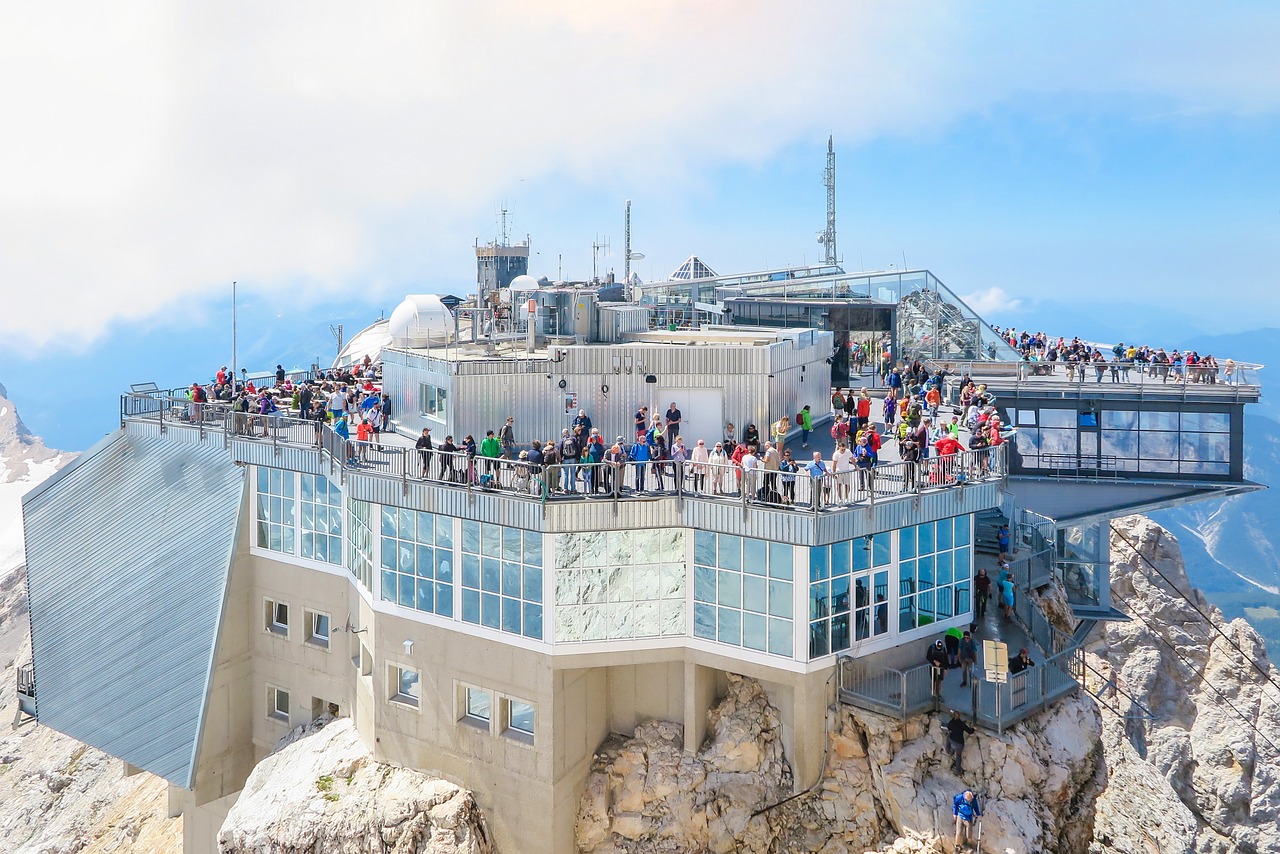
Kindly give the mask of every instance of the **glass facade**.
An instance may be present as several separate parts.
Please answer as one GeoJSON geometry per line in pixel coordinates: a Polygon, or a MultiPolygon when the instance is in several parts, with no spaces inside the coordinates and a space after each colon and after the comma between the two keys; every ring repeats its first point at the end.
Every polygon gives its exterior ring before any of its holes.
{"type": "Polygon", "coordinates": [[[462,521],[462,598],[461,617],[464,621],[508,633],[541,640],[543,636],[542,571],[541,533],[468,520],[462,521]]]}
{"type": "Polygon", "coordinates": [[[889,578],[892,561],[890,533],[876,535],[809,549],[809,659],[849,649],[853,641],[861,641],[889,633],[889,578]]]}
{"type": "Polygon", "coordinates": [[[1016,447],[1023,469],[1093,468],[1140,473],[1229,476],[1231,472],[1231,418],[1227,412],[1116,410],[1081,410],[1043,407],[1011,409],[1008,416],[1017,427],[1016,447]]]}
{"type": "Polygon", "coordinates": [[[381,598],[409,608],[446,617],[453,616],[453,575],[454,559],[452,518],[384,505],[380,513],[380,532],[381,598]]]}
{"type": "Polygon", "coordinates": [[[301,474],[300,483],[301,557],[313,559],[339,565],[343,562],[342,547],[342,494],[339,488],[322,475],[301,474]]]}
{"type": "Polygon", "coordinates": [[[373,505],[367,502],[352,499],[348,503],[348,523],[347,568],[351,575],[356,578],[366,591],[372,593],[373,589],[373,505]]]}
{"type": "Polygon", "coordinates": [[[971,580],[973,572],[973,555],[971,517],[966,515],[901,529],[898,533],[899,543],[898,588],[898,631],[903,632],[971,612],[971,580]]]}
{"type": "Polygon", "coordinates": [[[694,633],[697,637],[735,646],[788,657],[793,657],[794,564],[793,549],[791,545],[696,530],[694,549],[694,633]]]}
{"type": "Polygon", "coordinates": [[[256,541],[258,547],[289,554],[295,554],[295,472],[258,466],[256,470],[256,541]]]}

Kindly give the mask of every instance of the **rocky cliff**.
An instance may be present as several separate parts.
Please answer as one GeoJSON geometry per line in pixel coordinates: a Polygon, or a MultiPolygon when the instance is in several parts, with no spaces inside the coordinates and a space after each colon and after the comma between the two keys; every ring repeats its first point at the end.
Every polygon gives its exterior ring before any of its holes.
{"type": "Polygon", "coordinates": [[[1152,520],[1136,516],[1116,521],[1111,539],[1113,600],[1115,605],[1133,616],[1132,621],[1104,623],[1088,648],[1092,665],[1105,676],[1093,679],[1099,698],[1110,783],[1098,801],[1093,852],[1259,852],[1280,851],[1280,674],[1270,663],[1259,635],[1242,619],[1228,621],[1189,584],[1177,540],[1152,520]]]}
{"type": "Polygon", "coordinates": [[[412,770],[376,761],[357,733],[351,719],[324,719],[290,733],[278,744],[276,750],[256,766],[219,833],[218,843],[221,854],[482,854],[494,852],[483,817],[469,791],[412,770]]]}
{"type": "MultiPolygon", "coordinates": [[[[581,801],[577,848],[585,854],[691,850],[773,852],[950,852],[950,800],[965,785],[986,794],[983,851],[1111,854],[1280,851],[1280,687],[1258,635],[1242,620],[1228,622],[1196,592],[1188,604],[1176,590],[1191,592],[1175,538],[1145,517],[1129,517],[1114,525],[1112,580],[1117,605],[1135,616],[1131,621],[1104,623],[1096,630],[1088,647],[1089,688],[999,735],[981,732],[966,751],[963,776],[950,773],[937,717],[927,714],[902,722],[847,707],[828,711],[829,748],[822,777],[812,791],[756,816],[788,790],[789,774],[776,732],[777,714],[755,682],[733,676],[726,699],[711,712],[711,736],[696,756],[682,753],[680,727],[663,721],[643,724],[632,739],[614,735],[601,746],[581,801]],[[725,755],[737,759],[728,773],[720,764],[725,755]]],[[[1062,597],[1047,595],[1043,602],[1053,618],[1063,618],[1062,597]]]]}

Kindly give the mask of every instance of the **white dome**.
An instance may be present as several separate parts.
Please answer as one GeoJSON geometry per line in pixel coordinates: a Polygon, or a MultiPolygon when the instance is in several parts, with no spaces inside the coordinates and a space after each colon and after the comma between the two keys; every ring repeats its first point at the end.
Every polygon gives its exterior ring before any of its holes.
{"type": "Polygon", "coordinates": [[[523,291],[538,290],[540,286],[538,280],[529,275],[525,274],[515,277],[511,282],[509,288],[514,291],[523,291]]]}
{"type": "Polygon", "coordinates": [[[392,345],[396,347],[418,348],[441,344],[448,341],[452,332],[454,319],[452,314],[437,295],[408,295],[402,303],[394,309],[388,321],[388,329],[392,345]]]}

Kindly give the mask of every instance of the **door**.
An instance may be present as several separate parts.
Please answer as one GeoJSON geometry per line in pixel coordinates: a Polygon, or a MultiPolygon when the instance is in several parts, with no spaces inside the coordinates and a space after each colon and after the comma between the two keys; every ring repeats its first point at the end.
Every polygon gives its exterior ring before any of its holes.
{"type": "Polygon", "coordinates": [[[675,402],[681,413],[681,434],[687,446],[692,447],[699,438],[706,439],[708,449],[723,435],[723,393],[722,389],[677,390],[665,389],[659,391],[659,397],[650,405],[651,412],[664,416],[671,402],[675,402]]]}

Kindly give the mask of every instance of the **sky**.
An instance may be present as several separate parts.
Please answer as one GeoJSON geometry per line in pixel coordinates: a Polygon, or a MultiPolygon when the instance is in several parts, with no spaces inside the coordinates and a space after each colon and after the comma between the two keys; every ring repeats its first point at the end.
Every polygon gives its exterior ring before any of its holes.
{"type": "Polygon", "coordinates": [[[6,127],[0,138],[0,378],[31,429],[59,448],[83,449],[113,427],[118,392],[136,380],[185,385],[230,360],[231,282],[237,282],[240,363],[296,367],[332,357],[331,323],[356,331],[412,293],[463,293],[474,280],[473,241],[493,239],[501,208],[532,241],[534,274],[589,276],[593,242],[610,242],[600,268],[621,270],[623,204],[632,199],[636,270],[645,281],[664,277],[692,252],[722,273],[819,260],[826,208],[821,176],[829,134],[837,144],[838,247],[845,269],[928,268],[994,322],[1104,340],[1150,338],[1154,344],[1280,326],[1280,159],[1280,7],[1270,3],[965,3],[563,2],[379,3],[0,3],[0,96],[6,127]]]}

